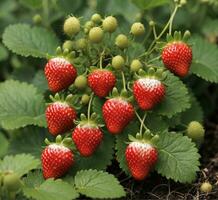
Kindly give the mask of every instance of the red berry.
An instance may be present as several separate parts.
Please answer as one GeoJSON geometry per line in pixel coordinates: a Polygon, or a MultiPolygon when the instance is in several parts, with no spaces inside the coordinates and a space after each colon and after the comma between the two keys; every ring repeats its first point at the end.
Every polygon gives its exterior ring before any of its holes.
{"type": "Polygon", "coordinates": [[[141,180],[145,179],[148,175],[150,170],[155,164],[157,161],[158,157],[158,153],[157,149],[150,144],[136,141],[137,142],[132,142],[127,146],[125,154],[128,167],[133,177],[137,180],[141,180]]]}
{"type": "Polygon", "coordinates": [[[74,130],[72,134],[72,137],[75,144],[77,148],[81,155],[87,157],[92,155],[99,146],[103,138],[103,134],[99,127],[96,126],[94,127],[87,124],[88,125],[78,125],[74,130]]]}
{"type": "Polygon", "coordinates": [[[48,126],[49,131],[52,135],[56,135],[64,133],[72,129],[74,125],[74,121],[76,118],[76,113],[73,107],[69,106],[67,103],[61,102],[56,102],[49,105],[46,110],[46,118],[48,126]]]}
{"type": "Polygon", "coordinates": [[[108,70],[104,69],[96,69],[91,73],[89,74],[88,79],[88,84],[89,86],[96,95],[100,97],[106,97],[115,85],[116,81],[116,78],[112,72],[108,70]]]}
{"type": "Polygon", "coordinates": [[[181,41],[175,41],[171,43],[168,43],[164,48],[162,52],[162,59],[165,66],[171,71],[177,75],[181,77],[183,77],[187,75],[192,62],[192,49],[185,43],[181,41]]]}
{"type": "Polygon", "coordinates": [[[144,110],[148,110],[152,109],[155,105],[162,101],[165,95],[165,87],[162,82],[154,78],[147,77],[145,78],[141,78],[135,81],[133,85],[133,93],[136,100],[140,108],[144,110]]]}
{"type": "Polygon", "coordinates": [[[42,153],[41,157],[42,165],[43,175],[45,179],[52,178],[57,178],[61,177],[70,169],[74,162],[74,156],[72,151],[68,148],[62,145],[54,144],[50,144],[50,145],[46,147],[42,153]]]}
{"type": "Polygon", "coordinates": [[[77,73],[76,69],[70,62],[63,58],[56,57],[49,60],[45,67],[45,75],[47,79],[49,88],[52,92],[58,92],[69,87],[74,81],[77,75],[77,73]]]}
{"type": "Polygon", "coordinates": [[[123,130],[129,123],[134,117],[134,107],[129,102],[124,99],[120,98],[114,98],[107,100],[104,104],[102,109],[103,113],[103,117],[107,127],[110,133],[115,134],[117,134],[123,131],[123,130]]]}

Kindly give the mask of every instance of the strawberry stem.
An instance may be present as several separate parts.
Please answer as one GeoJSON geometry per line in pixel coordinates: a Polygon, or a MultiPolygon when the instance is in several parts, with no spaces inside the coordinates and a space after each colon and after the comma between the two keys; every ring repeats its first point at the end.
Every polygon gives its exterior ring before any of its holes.
{"type": "Polygon", "coordinates": [[[179,7],[179,6],[177,3],[172,14],[168,23],[169,23],[169,33],[171,36],[172,32],[172,26],[175,15],[179,7]]]}
{"type": "Polygon", "coordinates": [[[123,71],[121,71],[122,78],[123,86],[123,90],[126,91],[127,90],[126,87],[126,83],[125,76],[123,71]]]}
{"type": "MultiPolygon", "coordinates": [[[[141,124],[141,126],[143,126],[145,130],[149,130],[145,125],[143,121],[137,112],[136,110],[135,113],[137,117],[141,124]]],[[[144,117],[146,118],[147,113],[146,112],[144,117]]],[[[144,118],[144,120],[145,120],[145,119],[144,118]]]]}
{"type": "Polygon", "coordinates": [[[91,110],[91,105],[93,98],[94,94],[93,96],[93,92],[90,96],[90,98],[88,106],[87,117],[89,123],[91,110]]]}
{"type": "Polygon", "coordinates": [[[99,61],[100,69],[104,68],[102,66],[103,58],[105,50],[106,49],[104,49],[101,54],[100,57],[100,63],[99,61]]]}
{"type": "Polygon", "coordinates": [[[147,115],[147,113],[145,111],[142,121],[141,119],[140,131],[140,135],[142,135],[142,132],[145,119],[147,115]]]}

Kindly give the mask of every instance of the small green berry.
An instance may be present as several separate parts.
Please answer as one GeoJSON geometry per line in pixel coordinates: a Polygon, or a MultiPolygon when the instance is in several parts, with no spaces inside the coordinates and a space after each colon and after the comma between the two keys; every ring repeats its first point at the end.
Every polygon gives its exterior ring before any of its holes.
{"type": "Polygon", "coordinates": [[[42,19],[41,15],[37,14],[35,16],[34,14],[32,21],[33,19],[34,24],[37,24],[35,25],[40,24],[42,23],[42,19]]]}
{"type": "Polygon", "coordinates": [[[76,42],[76,46],[78,50],[79,49],[82,50],[86,48],[87,44],[87,42],[85,38],[80,38],[82,39],[78,39],[76,42]]]}
{"type": "Polygon", "coordinates": [[[130,69],[132,72],[136,72],[140,69],[142,68],[142,63],[137,59],[135,59],[131,62],[130,69]]]}
{"type": "Polygon", "coordinates": [[[100,14],[95,13],[95,14],[92,15],[91,20],[92,21],[95,23],[100,23],[102,19],[100,14]]]}
{"type": "Polygon", "coordinates": [[[150,27],[155,26],[155,22],[151,20],[150,22],[149,20],[149,26],[152,26],[150,27]]]}
{"type": "Polygon", "coordinates": [[[200,123],[196,121],[191,121],[193,122],[190,122],[187,129],[187,133],[186,133],[188,137],[189,137],[199,146],[200,146],[204,139],[205,132],[204,128],[200,123]]]}
{"type": "Polygon", "coordinates": [[[78,18],[74,17],[69,17],[65,20],[63,28],[65,34],[66,34],[71,37],[77,34],[78,32],[79,34],[80,28],[80,22],[78,18]]]}
{"type": "Polygon", "coordinates": [[[81,99],[81,103],[85,105],[88,104],[89,100],[90,100],[90,96],[86,94],[83,94],[81,99]]]}
{"type": "Polygon", "coordinates": [[[118,70],[122,68],[125,64],[125,61],[123,57],[119,55],[118,55],[114,57],[113,56],[112,63],[112,67],[118,70]]]}
{"type": "Polygon", "coordinates": [[[115,41],[116,46],[117,46],[122,49],[127,48],[129,43],[127,36],[123,34],[119,34],[116,38],[115,41]]]}
{"type": "Polygon", "coordinates": [[[98,43],[102,41],[104,35],[103,30],[99,27],[95,27],[91,29],[89,33],[89,40],[94,43],[98,43]]]}
{"type": "Polygon", "coordinates": [[[22,184],[21,185],[21,181],[18,175],[14,173],[10,173],[12,174],[8,174],[4,176],[3,180],[3,184],[6,189],[11,192],[15,192],[20,188],[22,184]]]}
{"type": "Polygon", "coordinates": [[[75,84],[76,88],[81,89],[85,89],[87,85],[87,80],[86,76],[82,75],[80,75],[75,79],[74,86],[75,84]]]}
{"type": "Polygon", "coordinates": [[[145,28],[143,24],[139,22],[134,23],[131,27],[131,31],[130,31],[133,35],[138,36],[143,35],[145,32],[145,28]]]}
{"type": "Polygon", "coordinates": [[[96,25],[91,21],[87,21],[84,26],[84,28],[88,29],[89,30],[96,25]]]}
{"type": "Polygon", "coordinates": [[[200,191],[206,193],[210,193],[212,190],[212,186],[209,182],[205,182],[203,183],[202,183],[200,187],[200,191]]]}
{"type": "Polygon", "coordinates": [[[111,33],[115,31],[117,27],[118,23],[117,24],[117,20],[116,18],[112,16],[110,16],[106,17],[103,21],[102,26],[103,26],[103,30],[111,33]]]}
{"type": "Polygon", "coordinates": [[[75,45],[74,42],[70,40],[66,40],[63,44],[62,46],[63,50],[68,49],[69,51],[73,50],[75,45]]]}

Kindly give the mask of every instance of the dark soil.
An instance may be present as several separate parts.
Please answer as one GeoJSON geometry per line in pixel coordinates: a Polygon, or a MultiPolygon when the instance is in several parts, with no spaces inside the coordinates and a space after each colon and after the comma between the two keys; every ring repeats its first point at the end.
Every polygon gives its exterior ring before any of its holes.
{"type": "MultiPolygon", "coordinates": [[[[218,126],[214,123],[206,121],[205,124],[206,130],[206,134],[205,141],[200,150],[201,158],[201,170],[198,174],[198,177],[195,183],[191,184],[180,184],[164,178],[154,172],[151,176],[146,179],[145,181],[139,182],[134,181],[133,179],[128,177],[121,171],[117,162],[113,160],[113,164],[108,168],[108,171],[116,175],[126,190],[128,195],[123,199],[130,200],[192,200],[218,200],[218,137],[218,126]],[[207,194],[201,193],[199,189],[202,182],[209,181],[213,186],[212,192],[207,194]]],[[[213,121],[217,121],[214,118],[213,121]]]]}

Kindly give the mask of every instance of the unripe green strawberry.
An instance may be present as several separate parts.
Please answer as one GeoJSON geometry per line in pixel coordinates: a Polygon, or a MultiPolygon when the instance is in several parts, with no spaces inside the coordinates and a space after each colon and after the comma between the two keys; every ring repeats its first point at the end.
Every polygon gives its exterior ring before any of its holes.
{"type": "Polygon", "coordinates": [[[145,28],[143,24],[139,22],[134,23],[131,27],[131,30],[130,31],[133,35],[138,36],[143,35],[145,32],[145,28]]]}
{"type": "Polygon", "coordinates": [[[142,180],[146,178],[148,175],[151,169],[155,164],[157,162],[158,156],[158,152],[156,148],[151,144],[141,141],[133,141],[135,142],[131,142],[127,147],[125,153],[126,161],[129,169],[134,179],[138,180],[142,180]]]}
{"type": "Polygon", "coordinates": [[[102,19],[100,14],[95,13],[95,14],[92,15],[91,20],[92,21],[95,23],[100,23],[102,19]]]}
{"type": "Polygon", "coordinates": [[[86,94],[83,94],[81,99],[81,103],[85,105],[87,105],[90,99],[90,96],[86,94]]]}
{"type": "Polygon", "coordinates": [[[63,44],[62,46],[63,50],[68,49],[70,51],[72,51],[74,49],[75,43],[74,42],[70,40],[66,40],[63,44]]]}
{"type": "Polygon", "coordinates": [[[211,184],[209,182],[205,182],[201,184],[203,185],[200,186],[200,191],[206,193],[210,193],[211,192],[213,188],[211,184]]]}
{"type": "Polygon", "coordinates": [[[87,44],[87,42],[85,38],[80,38],[82,39],[78,39],[76,42],[76,48],[82,50],[86,48],[87,44]]]}
{"type": "Polygon", "coordinates": [[[192,62],[192,50],[190,46],[184,42],[180,41],[175,41],[167,43],[163,49],[162,54],[161,53],[162,60],[166,68],[167,68],[172,72],[177,75],[181,77],[183,77],[187,75],[192,62]]]}
{"type": "Polygon", "coordinates": [[[190,122],[187,128],[187,133],[185,134],[189,137],[199,146],[201,145],[204,139],[205,132],[204,128],[200,123],[196,121],[191,121],[193,122],[190,122]]]}
{"type": "Polygon", "coordinates": [[[117,46],[122,49],[127,48],[129,43],[127,36],[124,35],[124,34],[120,34],[116,37],[115,42],[116,46],[117,46]]]}
{"type": "Polygon", "coordinates": [[[15,173],[12,173],[5,175],[3,179],[3,184],[6,189],[10,192],[15,192],[17,191],[21,188],[22,184],[19,176],[15,173]]]}
{"type": "Polygon", "coordinates": [[[93,27],[95,28],[91,28],[91,30],[89,32],[89,40],[94,43],[100,43],[102,40],[104,35],[103,30],[99,27],[93,27]]]}
{"type": "Polygon", "coordinates": [[[42,19],[41,15],[37,14],[35,16],[34,14],[32,21],[33,19],[34,24],[36,24],[37,25],[42,23],[42,19]]]}
{"type": "Polygon", "coordinates": [[[65,34],[66,34],[71,37],[77,34],[78,32],[79,34],[80,28],[80,22],[78,18],[74,17],[71,17],[71,16],[67,18],[64,23],[63,29],[65,34]]]}
{"type": "Polygon", "coordinates": [[[113,32],[116,30],[118,23],[117,25],[117,20],[116,18],[112,16],[109,16],[104,19],[102,24],[103,28],[104,31],[112,33],[113,32]]]}
{"type": "Polygon", "coordinates": [[[113,56],[112,62],[112,66],[113,68],[118,70],[122,68],[123,66],[124,68],[125,62],[125,61],[123,57],[119,55],[118,55],[114,57],[113,56]]]}
{"type": "Polygon", "coordinates": [[[77,77],[75,80],[74,85],[79,89],[85,89],[87,85],[87,80],[86,76],[82,75],[78,76],[77,77]]]}
{"type": "Polygon", "coordinates": [[[96,25],[91,21],[87,21],[84,26],[84,28],[88,29],[89,30],[96,25]]]}
{"type": "Polygon", "coordinates": [[[142,68],[142,63],[137,59],[135,59],[131,62],[130,69],[132,72],[136,72],[140,69],[142,68]]]}

